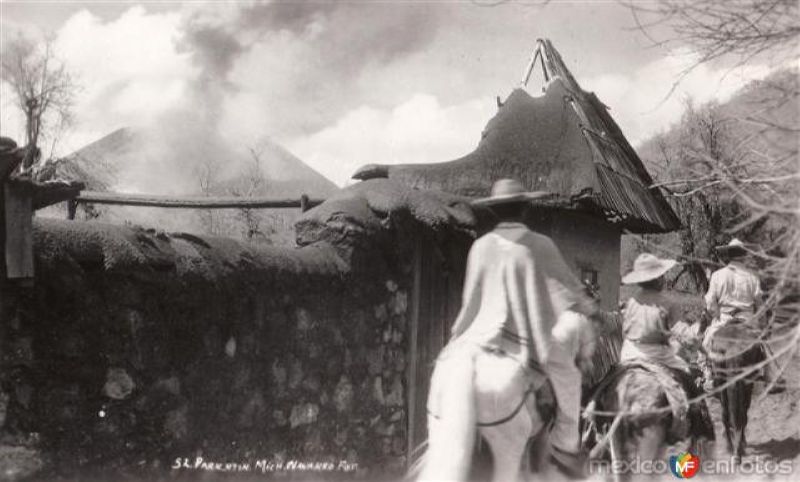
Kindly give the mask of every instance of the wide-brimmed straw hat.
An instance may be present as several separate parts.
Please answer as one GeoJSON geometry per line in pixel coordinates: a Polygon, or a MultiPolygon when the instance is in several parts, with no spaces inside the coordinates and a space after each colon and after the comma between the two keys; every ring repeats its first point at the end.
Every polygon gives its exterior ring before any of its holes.
{"type": "Polygon", "coordinates": [[[734,238],[726,245],[718,246],[714,248],[718,253],[723,254],[728,254],[739,253],[744,254],[748,252],[755,251],[758,249],[758,245],[750,243],[745,243],[738,239],[734,238]]]}
{"type": "Polygon", "coordinates": [[[521,202],[544,198],[552,196],[551,193],[544,191],[526,191],[522,183],[514,179],[500,179],[493,184],[490,197],[475,199],[471,204],[481,206],[490,206],[504,203],[521,202]]]}
{"type": "Polygon", "coordinates": [[[654,255],[647,253],[643,253],[638,256],[634,262],[633,270],[622,278],[623,284],[635,284],[656,279],[664,275],[666,272],[677,264],[677,260],[659,258],[654,255]]]}

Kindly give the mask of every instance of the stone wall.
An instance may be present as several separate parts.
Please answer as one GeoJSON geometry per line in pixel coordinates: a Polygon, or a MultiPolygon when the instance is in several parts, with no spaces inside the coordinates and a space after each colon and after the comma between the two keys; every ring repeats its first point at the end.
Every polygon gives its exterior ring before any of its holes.
{"type": "MultiPolygon", "coordinates": [[[[405,331],[411,266],[403,261],[392,268],[378,264],[370,275],[356,275],[324,259],[338,257],[330,248],[309,248],[284,252],[248,246],[228,240],[170,237],[140,230],[47,221],[36,225],[37,275],[35,288],[6,287],[3,296],[2,398],[8,406],[2,429],[7,438],[35,438],[46,460],[44,470],[63,475],[107,475],[128,472],[153,475],[194,469],[171,469],[177,458],[186,458],[192,467],[200,456],[207,461],[255,464],[259,461],[343,464],[339,476],[372,478],[399,474],[404,468],[406,414],[404,410],[405,331]],[[76,236],[85,245],[71,246],[63,240],[76,236]],[[289,263],[274,263],[275,256],[289,263]]],[[[413,256],[395,251],[390,257],[409,261],[413,256]]]]}
{"type": "Polygon", "coordinates": [[[33,288],[4,283],[0,303],[0,469],[13,478],[38,469],[43,479],[57,475],[75,480],[162,479],[217,480],[236,472],[247,480],[284,473],[292,479],[395,479],[404,472],[408,422],[406,408],[407,336],[414,247],[420,233],[446,232],[456,223],[450,201],[400,190],[390,202],[384,195],[392,186],[364,184],[312,211],[298,224],[298,248],[261,247],[231,240],[91,223],[39,219],[35,223],[36,280],[33,288]]]}

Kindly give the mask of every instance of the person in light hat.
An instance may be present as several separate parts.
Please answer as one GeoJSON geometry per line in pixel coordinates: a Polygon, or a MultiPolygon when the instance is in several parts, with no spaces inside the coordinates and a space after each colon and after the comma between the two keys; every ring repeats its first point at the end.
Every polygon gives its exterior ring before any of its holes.
{"type": "MultiPolygon", "coordinates": [[[[722,327],[730,323],[742,323],[756,329],[760,328],[755,315],[761,303],[763,295],[760,280],[756,274],[744,264],[748,255],[758,250],[758,245],[745,243],[735,237],[726,245],[715,247],[716,251],[727,263],[724,267],[712,273],[705,299],[706,309],[713,320],[706,332],[703,341],[703,346],[707,352],[713,352],[713,336],[722,327]]],[[[768,364],[764,369],[764,378],[768,382],[776,377],[774,364],[768,364]]],[[[771,393],[780,393],[782,388],[772,388],[771,393]]],[[[714,386],[706,373],[708,387],[714,386]]],[[[766,347],[760,346],[763,352],[766,347]]],[[[766,352],[761,354],[766,358],[766,352]]]]}
{"type": "MultiPolygon", "coordinates": [[[[756,249],[755,245],[745,243],[735,238],[726,245],[717,247],[716,252],[723,258],[727,258],[726,266],[712,273],[709,283],[709,288],[705,296],[706,309],[714,318],[717,326],[723,325],[735,319],[745,322],[750,323],[753,315],[761,302],[762,292],[759,279],[744,263],[744,259],[748,254],[756,249]]],[[[709,332],[713,333],[710,327],[709,332]]]]}
{"type": "Polygon", "coordinates": [[[642,253],[635,260],[633,270],[622,278],[622,283],[638,285],[638,289],[625,304],[623,310],[623,334],[624,338],[620,354],[620,361],[639,359],[646,359],[686,373],[689,369],[688,364],[676,354],[669,342],[672,328],[678,320],[678,309],[663,293],[664,275],[677,264],[676,260],[659,258],[652,254],[642,253]]]}
{"type": "MultiPolygon", "coordinates": [[[[623,283],[638,285],[638,289],[627,301],[622,311],[623,317],[623,332],[624,338],[620,355],[620,361],[637,360],[647,360],[671,368],[674,377],[683,387],[688,398],[694,399],[702,395],[702,391],[695,381],[696,375],[687,362],[676,353],[676,348],[669,342],[673,335],[673,328],[680,322],[678,307],[664,294],[665,274],[679,263],[675,260],[659,258],[649,253],[642,253],[635,260],[633,270],[621,279],[623,283]]],[[[687,416],[693,436],[714,440],[714,430],[706,405],[701,403],[689,405],[687,416]]]]}
{"type": "Polygon", "coordinates": [[[580,453],[580,371],[576,368],[574,353],[553,334],[554,327],[563,314],[573,311],[591,317],[597,310],[596,303],[584,293],[582,286],[551,239],[528,228],[524,222],[532,201],[544,199],[551,195],[544,192],[528,192],[518,180],[502,179],[494,183],[490,197],[476,200],[472,205],[488,207],[500,220],[493,230],[475,241],[468,255],[462,307],[453,325],[451,342],[464,342],[517,361],[522,368],[539,367],[551,379],[558,405],[555,422],[550,435],[553,459],[559,469],[571,476],[582,476],[584,461],[580,453]]]}
{"type": "Polygon", "coordinates": [[[749,324],[754,323],[753,316],[760,303],[763,294],[761,288],[759,278],[744,264],[744,260],[750,252],[754,250],[757,246],[745,243],[735,238],[726,245],[716,247],[715,251],[728,262],[724,267],[712,273],[709,282],[709,288],[704,298],[707,311],[713,320],[705,334],[703,344],[706,351],[710,351],[714,334],[723,326],[733,321],[737,321],[749,324]]]}

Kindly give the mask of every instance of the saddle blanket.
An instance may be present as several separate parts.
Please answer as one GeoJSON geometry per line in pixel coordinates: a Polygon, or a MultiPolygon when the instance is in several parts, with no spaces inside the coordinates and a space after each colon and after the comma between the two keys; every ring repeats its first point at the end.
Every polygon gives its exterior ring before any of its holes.
{"type": "MultiPolygon", "coordinates": [[[[661,387],[670,409],[671,421],[667,433],[667,439],[671,442],[682,440],[691,435],[698,437],[714,438],[713,425],[706,404],[702,401],[690,404],[689,400],[697,397],[703,393],[693,381],[688,373],[673,369],[647,360],[636,359],[622,362],[603,379],[596,389],[592,397],[598,410],[605,411],[612,411],[617,407],[602,407],[602,395],[607,389],[612,389],[625,373],[634,368],[646,371],[655,377],[661,387]]],[[[640,415],[634,415],[629,419],[643,423],[648,423],[662,417],[663,413],[644,412],[640,415]]]]}

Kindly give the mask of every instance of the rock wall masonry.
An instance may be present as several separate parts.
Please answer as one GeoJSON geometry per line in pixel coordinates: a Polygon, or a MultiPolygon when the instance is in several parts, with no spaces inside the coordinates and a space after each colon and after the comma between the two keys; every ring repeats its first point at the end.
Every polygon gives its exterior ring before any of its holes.
{"type": "MultiPolygon", "coordinates": [[[[3,291],[0,384],[0,422],[6,445],[35,448],[42,455],[44,474],[83,477],[130,473],[148,478],[195,472],[195,468],[172,468],[178,459],[186,458],[191,467],[198,460],[243,463],[291,463],[321,463],[327,474],[313,473],[313,477],[340,478],[395,476],[404,470],[407,426],[405,407],[406,330],[411,278],[410,253],[394,252],[384,255],[397,260],[391,268],[376,258],[373,272],[355,277],[340,268],[335,251],[319,246],[279,252],[278,248],[262,251],[227,240],[174,238],[151,231],[114,227],[88,228],[77,222],[49,222],[36,225],[37,278],[34,289],[6,286],[3,291]]],[[[299,470],[294,477],[311,474],[299,470]]]]}

